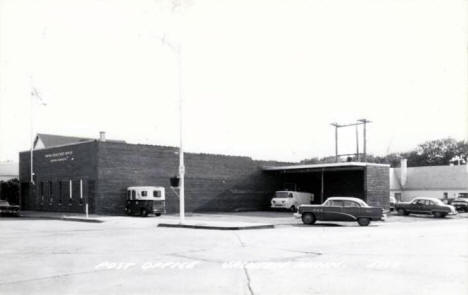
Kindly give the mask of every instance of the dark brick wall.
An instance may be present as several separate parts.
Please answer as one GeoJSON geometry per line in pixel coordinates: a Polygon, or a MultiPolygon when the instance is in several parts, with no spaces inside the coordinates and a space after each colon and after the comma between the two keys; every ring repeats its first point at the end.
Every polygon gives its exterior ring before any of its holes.
{"type": "MultiPolygon", "coordinates": [[[[275,177],[264,174],[260,168],[264,165],[278,164],[274,162],[255,161],[247,157],[185,153],[186,176],[185,181],[185,206],[187,212],[210,211],[260,210],[268,207],[270,198],[275,186],[275,177]]],[[[98,213],[113,214],[120,214],[124,212],[126,187],[139,185],[162,186],[166,187],[166,203],[168,212],[179,212],[179,201],[175,193],[170,189],[169,178],[177,174],[178,168],[178,148],[105,142],[99,142],[98,147],[98,176],[99,182],[96,194],[96,207],[98,213]]]]}
{"type": "Polygon", "coordinates": [[[382,207],[388,209],[389,207],[389,167],[383,166],[367,166],[366,173],[366,185],[367,189],[366,193],[367,197],[367,203],[372,206],[382,207]]]}
{"type": "MultiPolygon", "coordinates": [[[[126,187],[144,185],[166,187],[167,212],[178,212],[178,198],[169,186],[169,178],[177,174],[178,166],[178,148],[170,147],[94,141],[67,146],[34,151],[34,166],[37,177],[35,186],[29,185],[29,152],[20,153],[21,202],[24,209],[70,212],[84,212],[84,201],[79,198],[79,180],[83,179],[83,195],[89,199],[90,213],[111,214],[124,214],[126,187]],[[69,179],[73,181],[73,199],[69,200],[69,179]]],[[[296,181],[304,190],[314,192],[318,202],[320,196],[320,185],[318,174],[284,176],[277,173],[266,173],[261,170],[263,166],[283,165],[291,163],[256,161],[248,157],[185,153],[186,177],[186,212],[211,211],[266,210],[274,191],[283,188],[283,183],[296,181]]],[[[389,184],[389,167],[367,166],[365,173],[361,171],[345,172],[325,172],[325,197],[338,194],[362,197],[366,196],[369,204],[388,208],[389,184]]]]}
{"type": "Polygon", "coordinates": [[[21,192],[20,191],[22,208],[28,210],[37,210],[71,212],[84,212],[85,197],[90,205],[90,212],[94,212],[94,202],[93,187],[97,179],[96,166],[96,160],[97,142],[83,143],[35,151],[33,157],[34,171],[36,176],[35,185],[30,185],[30,152],[25,152],[19,153],[20,161],[19,172],[21,192]],[[80,196],[80,179],[82,180],[83,190],[83,200],[80,196]],[[70,189],[70,180],[72,180],[72,199],[69,193],[70,189]]]}

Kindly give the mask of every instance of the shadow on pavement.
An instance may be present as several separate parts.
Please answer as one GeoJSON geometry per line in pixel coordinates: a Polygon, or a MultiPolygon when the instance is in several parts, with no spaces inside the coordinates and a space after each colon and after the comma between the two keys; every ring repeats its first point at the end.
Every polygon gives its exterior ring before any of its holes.
{"type": "Polygon", "coordinates": [[[329,223],[319,223],[311,225],[301,224],[293,224],[293,226],[298,227],[341,227],[345,226],[341,224],[329,223]]]}

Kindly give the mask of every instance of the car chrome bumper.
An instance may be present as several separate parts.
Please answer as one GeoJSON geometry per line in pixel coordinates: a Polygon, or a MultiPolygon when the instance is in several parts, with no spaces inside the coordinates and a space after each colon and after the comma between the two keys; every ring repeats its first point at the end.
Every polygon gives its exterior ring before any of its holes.
{"type": "Polygon", "coordinates": [[[277,208],[278,209],[284,209],[289,208],[285,205],[272,205],[271,208],[273,209],[277,208]]]}
{"type": "Polygon", "coordinates": [[[19,210],[11,209],[2,209],[1,211],[0,209],[0,214],[18,214],[19,212],[19,210]]]}

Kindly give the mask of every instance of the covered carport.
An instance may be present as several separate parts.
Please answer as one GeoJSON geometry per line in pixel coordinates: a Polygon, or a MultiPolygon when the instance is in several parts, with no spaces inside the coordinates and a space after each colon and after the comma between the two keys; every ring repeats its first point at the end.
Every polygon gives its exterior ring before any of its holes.
{"type": "Polygon", "coordinates": [[[314,194],[314,203],[319,204],[331,196],[350,196],[362,199],[370,205],[388,208],[389,204],[389,165],[357,162],[346,162],[342,163],[314,164],[281,166],[269,166],[263,168],[264,172],[275,178],[276,191],[285,189],[292,190],[310,192],[314,194]]]}

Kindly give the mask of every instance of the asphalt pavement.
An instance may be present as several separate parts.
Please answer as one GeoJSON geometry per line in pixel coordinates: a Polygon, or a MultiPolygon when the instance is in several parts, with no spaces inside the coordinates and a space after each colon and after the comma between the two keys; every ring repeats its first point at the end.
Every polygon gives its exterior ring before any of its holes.
{"type": "Polygon", "coordinates": [[[228,222],[271,223],[277,227],[270,229],[256,229],[241,231],[212,230],[158,227],[158,222],[178,220],[176,215],[143,218],[137,217],[98,217],[103,223],[73,222],[36,217],[22,218],[0,218],[1,241],[0,246],[0,294],[373,294],[468,294],[468,216],[464,214],[443,219],[419,216],[390,216],[386,222],[373,223],[367,227],[360,227],[355,223],[322,223],[312,226],[304,226],[288,212],[249,212],[225,214],[188,214],[191,219],[228,222]]]}

